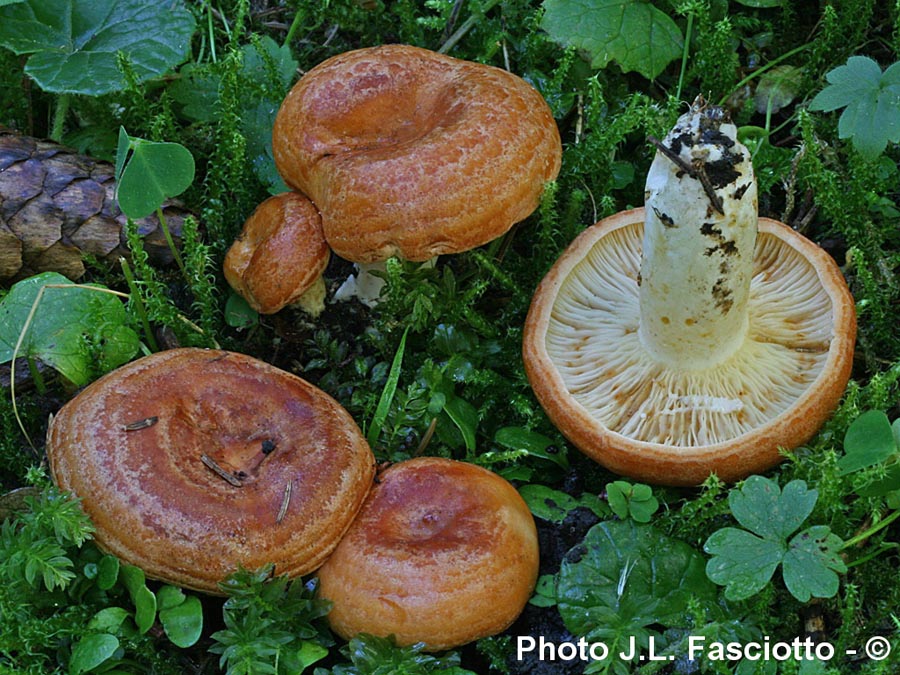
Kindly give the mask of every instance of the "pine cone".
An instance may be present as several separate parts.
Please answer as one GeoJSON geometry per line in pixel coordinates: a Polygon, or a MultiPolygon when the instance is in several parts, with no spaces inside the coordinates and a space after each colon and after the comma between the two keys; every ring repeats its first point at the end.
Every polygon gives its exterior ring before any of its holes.
{"type": "MultiPolygon", "coordinates": [[[[74,281],[84,274],[83,254],[90,254],[99,259],[114,261],[128,256],[124,227],[127,219],[119,208],[115,198],[114,165],[82,155],[61,145],[25,136],[0,128],[0,282],[10,282],[44,271],[56,271],[74,281]]],[[[136,221],[150,260],[157,265],[170,265],[173,259],[155,214],[136,221]]],[[[182,223],[189,213],[175,201],[167,201],[162,208],[173,239],[179,245],[182,223]]]]}

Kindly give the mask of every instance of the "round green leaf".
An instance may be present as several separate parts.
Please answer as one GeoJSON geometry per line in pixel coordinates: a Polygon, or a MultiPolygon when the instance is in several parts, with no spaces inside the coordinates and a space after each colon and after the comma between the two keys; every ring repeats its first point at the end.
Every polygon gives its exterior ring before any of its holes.
{"type": "MultiPolygon", "coordinates": [[[[138,219],[149,215],[162,205],[166,199],[180,194],[190,186],[194,178],[195,167],[193,157],[185,147],[179,144],[165,142],[161,143],[146,141],[142,139],[130,138],[130,155],[124,162],[117,184],[117,199],[122,212],[131,218],[138,219]]],[[[117,165],[122,160],[117,157],[117,165]]]]}
{"type": "Polygon", "coordinates": [[[24,71],[44,90],[55,93],[99,95],[125,89],[126,80],[119,65],[120,54],[125,58],[138,82],[160,76],[185,59],[195,27],[193,15],[178,1],[161,3],[154,0],[28,0],[0,7],[0,44],[19,54],[30,54],[24,71]]]}
{"type": "Polygon", "coordinates": [[[863,413],[850,424],[845,435],[844,442],[845,455],[838,460],[838,467],[842,476],[876,464],[885,460],[898,450],[891,424],[886,414],[878,410],[871,410],[863,413]]]}
{"type": "Polygon", "coordinates": [[[165,610],[174,608],[184,603],[187,597],[181,589],[177,587],[169,585],[163,585],[157,592],[157,603],[160,614],[165,610]]]}
{"type": "Polygon", "coordinates": [[[111,658],[119,647],[119,641],[114,635],[107,633],[85,635],[73,648],[69,665],[69,674],[76,675],[91,671],[111,658]]]}
{"type": "Polygon", "coordinates": [[[97,581],[98,587],[102,590],[108,590],[112,588],[118,579],[119,569],[120,565],[119,561],[116,557],[109,555],[105,555],[100,560],[98,564],[98,574],[97,581]]]}
{"type": "Polygon", "coordinates": [[[196,596],[188,596],[179,604],[160,610],[159,618],[165,632],[172,643],[179,647],[185,648],[194,645],[201,635],[203,626],[203,613],[200,601],[196,596]]]}

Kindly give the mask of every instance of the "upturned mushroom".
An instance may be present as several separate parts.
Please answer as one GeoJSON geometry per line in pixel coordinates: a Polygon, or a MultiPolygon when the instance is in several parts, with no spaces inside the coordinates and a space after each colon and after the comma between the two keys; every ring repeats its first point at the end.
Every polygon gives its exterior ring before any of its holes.
{"type": "Polygon", "coordinates": [[[262,202],[246,221],[239,236],[228,250],[223,265],[224,276],[233,289],[246,300],[253,309],[262,314],[273,314],[288,305],[296,305],[315,317],[324,309],[325,285],[322,275],[330,259],[330,250],[322,232],[321,217],[312,202],[303,195],[295,192],[286,192],[271,197],[262,202]]]}
{"type": "Polygon", "coordinates": [[[381,262],[393,256],[417,262],[478,247],[500,236],[535,211],[546,183],[555,179],[561,163],[561,142],[553,115],[541,95],[520,77],[496,67],[461,60],[409,45],[386,45],[347,52],[326,60],[306,73],[288,94],[277,115],[273,130],[275,164],[288,186],[309,196],[321,213],[325,238],[335,254],[361,265],[381,262]]]}
{"type": "Polygon", "coordinates": [[[230,352],[185,348],[157,353],[130,363],[97,380],[68,402],[53,419],[47,437],[47,453],[52,476],[60,488],[75,493],[95,527],[95,540],[101,548],[141,568],[151,577],[212,594],[221,593],[217,585],[240,566],[252,569],[274,562],[276,574],[304,575],[318,568],[344,535],[370,488],[374,474],[374,456],[352,418],[337,402],[302,379],[245,355],[230,352]]]}
{"type": "Polygon", "coordinates": [[[574,240],[538,286],[526,321],[523,352],[528,379],[551,420],[583,452],[615,472],[659,484],[695,485],[713,473],[728,481],[773,467],[787,450],[803,444],[816,432],[838,404],[850,375],[856,328],[854,302],[838,266],[824,251],[784,224],[757,216],[757,190],[749,153],[736,139],[736,129],[722,111],[698,99],[660,144],[647,177],[644,208],[619,213],[592,226],[574,240]]]}
{"type": "Polygon", "coordinates": [[[447,649],[503,631],[519,616],[533,591],[538,571],[539,554],[535,524],[528,508],[513,486],[496,474],[473,464],[433,457],[421,457],[396,464],[383,471],[350,529],[318,573],[320,596],[334,603],[327,618],[334,632],[348,639],[359,633],[394,637],[401,646],[423,642],[430,651],[447,649]]]}

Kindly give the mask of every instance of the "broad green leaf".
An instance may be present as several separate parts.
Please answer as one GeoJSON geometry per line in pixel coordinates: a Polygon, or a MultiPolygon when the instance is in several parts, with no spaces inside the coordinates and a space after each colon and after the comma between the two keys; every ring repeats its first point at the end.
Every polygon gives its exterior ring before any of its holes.
{"type": "Polygon", "coordinates": [[[124,56],[139,82],[163,75],[186,58],[195,26],[193,15],[178,0],[162,3],[151,0],[28,0],[0,7],[0,44],[19,54],[29,54],[24,71],[46,92],[99,95],[125,89],[126,81],[119,65],[119,58],[124,56]]]}
{"type": "Polygon", "coordinates": [[[757,8],[767,8],[778,7],[784,4],[785,0],[735,0],[740,4],[750,7],[757,8]]]}
{"type": "Polygon", "coordinates": [[[714,556],[707,562],[706,573],[710,580],[720,585],[726,585],[725,598],[735,601],[745,599],[760,591],[769,581],[785,555],[785,546],[776,541],[761,538],[743,530],[732,528],[722,528],[708,537],[703,549],[714,556]]]}
{"type": "Polygon", "coordinates": [[[112,607],[107,607],[97,612],[88,623],[88,630],[100,632],[105,632],[113,634],[117,633],[122,624],[132,615],[126,609],[114,606],[112,607]]]}
{"type": "Polygon", "coordinates": [[[201,635],[203,626],[203,613],[200,600],[195,596],[188,596],[180,603],[160,609],[159,618],[165,632],[172,643],[181,648],[186,648],[195,644],[201,635]]]}
{"type": "Polygon", "coordinates": [[[120,569],[120,577],[135,606],[135,622],[141,635],[146,633],[152,626],[155,621],[157,608],[156,603],[156,597],[146,585],[146,580],[144,572],[136,566],[128,564],[123,564],[120,569]]]}
{"type": "Polygon", "coordinates": [[[119,647],[119,641],[114,635],[107,633],[88,634],[74,645],[69,663],[69,675],[78,675],[93,670],[111,658],[119,647]]]}
{"type": "Polygon", "coordinates": [[[900,142],[900,62],[893,64],[883,74],[879,65],[869,57],[851,56],[845,65],[839,66],[826,74],[827,86],[813,98],[810,104],[810,110],[831,111],[844,107],[838,122],[839,138],[851,139],[854,148],[866,159],[872,161],[882,154],[889,142],[900,142]]]}
{"type": "Polygon", "coordinates": [[[139,351],[138,335],[126,325],[127,317],[122,301],[99,286],[87,287],[77,286],[60,274],[45,272],[16,283],[0,303],[0,364],[10,361],[20,337],[25,332],[17,356],[38,359],[48,364],[75,385],[82,386],[95,377],[130,360],[139,351]]]}
{"type": "Polygon", "coordinates": [[[590,529],[582,542],[567,554],[560,569],[556,593],[560,613],[567,628],[575,635],[583,636],[611,631],[616,634],[636,634],[646,627],[657,624],[670,625],[679,622],[692,598],[711,602],[717,591],[704,574],[704,560],[701,554],[686,543],[672,538],[649,525],[638,524],[630,521],[603,521],[590,529]]]}
{"type": "Polygon", "coordinates": [[[866,497],[880,497],[896,491],[900,491],[900,463],[895,462],[888,466],[882,477],[862,485],[856,488],[856,492],[859,496],[866,497]]]}
{"type": "Polygon", "coordinates": [[[478,422],[478,416],[477,409],[471,404],[459,397],[454,396],[447,401],[444,406],[444,411],[458,429],[462,436],[467,450],[472,451],[476,450],[476,430],[478,422]]]}
{"type": "Polygon", "coordinates": [[[230,326],[239,330],[248,329],[258,325],[259,321],[259,314],[251,308],[248,302],[242,297],[232,290],[229,294],[225,307],[224,316],[226,323],[230,326]]]}
{"type": "Polygon", "coordinates": [[[541,484],[525,484],[518,490],[534,516],[552,522],[561,523],[568,513],[579,505],[578,500],[566,493],[541,484]]]}
{"type": "Polygon", "coordinates": [[[559,449],[550,438],[536,432],[520,427],[509,426],[500,428],[494,435],[494,442],[506,448],[513,450],[525,450],[529,455],[552,461],[564,469],[568,468],[569,464],[566,454],[559,449]]]}
{"type": "Polygon", "coordinates": [[[120,564],[119,559],[111,555],[104,555],[99,561],[98,566],[97,585],[102,590],[108,590],[112,588],[118,579],[120,564]]]}
{"type": "Polygon", "coordinates": [[[293,656],[296,667],[288,671],[300,675],[304,672],[306,668],[326,657],[330,651],[327,648],[316,642],[309,640],[305,640],[293,656]]]}
{"type": "Polygon", "coordinates": [[[844,438],[844,446],[845,454],[837,463],[842,476],[864,468],[880,463],[895,453],[898,449],[892,426],[886,414],[878,410],[871,410],[863,413],[852,422],[848,428],[844,438]]]}
{"type": "Polygon", "coordinates": [[[160,612],[164,610],[176,607],[184,603],[187,597],[181,589],[177,587],[169,585],[164,585],[156,592],[157,601],[157,605],[160,612]]]}
{"type": "Polygon", "coordinates": [[[791,103],[800,91],[803,78],[803,70],[797,66],[781,65],[770,69],[760,76],[754,95],[754,101],[757,112],[764,113],[769,112],[773,113],[777,112],[791,103]]]}
{"type": "Polygon", "coordinates": [[[650,79],[656,78],[668,64],[681,56],[683,48],[683,35],[673,20],[653,5],[639,0],[544,0],[544,15],[540,26],[556,41],[588,54],[593,68],[602,69],[614,60],[625,72],[634,71],[650,79]]]}
{"type": "Polygon", "coordinates": [[[827,526],[816,526],[807,529],[795,536],[791,541],[783,561],[783,575],[785,584],[794,597],[803,602],[808,602],[811,597],[824,598],[831,598],[837,593],[839,585],[838,573],[845,573],[848,569],[838,553],[843,541],[833,534],[827,526]]]}
{"type": "Polygon", "coordinates": [[[729,504],[733,515],[738,522],[752,532],[764,538],[785,539],[799,528],[812,511],[818,496],[817,491],[807,489],[805,482],[798,480],[791,481],[781,490],[776,482],[756,474],[746,479],[739,490],[731,490],[729,494],[729,504]]]}
{"type": "Polygon", "coordinates": [[[149,215],[162,205],[166,199],[181,194],[190,186],[194,179],[195,167],[194,159],[189,150],[180,144],[165,142],[154,142],[128,136],[124,129],[120,129],[120,138],[116,161],[117,173],[116,196],[122,212],[132,219],[139,219],[149,215]],[[122,140],[124,135],[128,138],[127,147],[122,140]],[[126,147],[124,158],[121,151],[126,147]]]}

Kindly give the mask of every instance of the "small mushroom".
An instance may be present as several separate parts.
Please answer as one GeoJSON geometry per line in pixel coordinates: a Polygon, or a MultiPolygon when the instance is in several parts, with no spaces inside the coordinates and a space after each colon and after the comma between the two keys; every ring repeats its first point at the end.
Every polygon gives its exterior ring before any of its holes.
{"type": "Polygon", "coordinates": [[[711,473],[733,481],[775,465],[782,453],[809,440],[837,405],[850,375],[856,328],[854,301],[836,264],[824,251],[782,223],[757,216],[756,186],[748,151],[736,139],[736,130],[721,110],[698,100],[664,139],[649,171],[643,209],[621,212],[594,225],[573,241],[537,288],[526,322],[523,351],[528,380],[552,421],[582,451],[611,470],[649,482],[677,485],[699,484],[711,473]]]}
{"type": "Polygon", "coordinates": [[[365,498],[374,477],[374,457],[352,418],[337,402],[302,379],[245,355],[230,352],[185,348],[157,353],[130,363],[97,380],[72,399],[54,417],[48,433],[47,453],[52,476],[60,488],[75,493],[95,527],[95,540],[101,548],[143,569],[150,577],[211,594],[219,594],[218,584],[241,565],[252,570],[274,562],[276,574],[301,575],[314,571],[337,545],[365,498]]]}
{"type": "Polygon", "coordinates": [[[323,236],[320,216],[314,205],[305,196],[295,192],[286,192],[271,197],[262,202],[246,221],[240,234],[226,254],[223,269],[225,277],[234,290],[245,299],[252,308],[263,314],[272,314],[294,303],[314,317],[324,309],[325,285],[322,276],[330,257],[330,250],[323,236]]]}
{"type": "Polygon", "coordinates": [[[277,168],[288,185],[310,197],[321,213],[325,237],[335,254],[358,264],[375,263],[393,256],[417,262],[478,247],[502,235],[536,209],[546,183],[556,178],[561,162],[561,139],[549,106],[530,84],[503,69],[457,59],[420,48],[404,45],[388,45],[351,51],[328,59],[307,72],[287,95],[275,119],[272,144],[277,168]]]}
{"type": "Polygon", "coordinates": [[[349,531],[318,573],[320,596],[334,602],[327,619],[335,632],[347,639],[359,633],[394,637],[401,646],[424,642],[428,650],[445,650],[504,630],[516,619],[528,601],[537,579],[539,557],[536,530],[530,511],[514,487],[498,475],[475,465],[441,458],[422,457],[395,464],[383,471],[349,531]]]}

